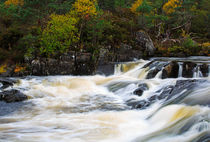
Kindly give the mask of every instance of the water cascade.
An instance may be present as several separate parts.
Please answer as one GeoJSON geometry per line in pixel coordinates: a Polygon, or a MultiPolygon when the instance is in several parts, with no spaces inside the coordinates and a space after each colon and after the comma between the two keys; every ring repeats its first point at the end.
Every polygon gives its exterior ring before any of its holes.
{"type": "MultiPolygon", "coordinates": [[[[58,76],[38,77],[12,78],[16,83],[12,86],[0,90],[3,91],[12,89],[16,89],[28,96],[29,100],[23,102],[15,110],[11,112],[6,109],[7,113],[0,113],[0,142],[10,142],[17,141],[26,142],[30,141],[37,142],[104,142],[198,142],[205,142],[210,141],[210,80],[209,76],[210,58],[206,57],[192,57],[190,58],[154,58],[148,61],[143,60],[126,63],[118,63],[115,67],[115,73],[108,76],[101,75],[87,76],[58,76]]],[[[5,102],[0,102],[0,106],[5,105],[5,102]]],[[[19,103],[14,103],[10,105],[16,106],[19,103]]],[[[1,82],[0,87],[5,86],[1,82]]],[[[0,112],[4,110],[0,108],[0,112]]]]}
{"type": "Polygon", "coordinates": [[[183,67],[183,66],[182,62],[178,62],[179,66],[179,70],[178,77],[182,77],[183,67]]]}

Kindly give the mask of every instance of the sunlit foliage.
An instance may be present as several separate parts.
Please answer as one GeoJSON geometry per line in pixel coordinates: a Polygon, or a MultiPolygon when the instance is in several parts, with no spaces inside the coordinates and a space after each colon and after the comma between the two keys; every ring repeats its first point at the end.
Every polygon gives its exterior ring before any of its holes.
{"type": "Polygon", "coordinates": [[[56,54],[56,52],[60,53],[64,52],[68,49],[75,43],[79,40],[78,30],[76,26],[78,19],[74,18],[67,14],[68,15],[57,15],[53,14],[50,16],[51,20],[48,23],[46,28],[43,30],[41,38],[41,46],[42,44],[41,51],[43,53],[45,53],[49,55],[52,54],[56,54]]]}
{"type": "Polygon", "coordinates": [[[6,0],[4,4],[8,6],[10,5],[23,6],[24,4],[24,0],[7,0],[7,2],[6,0]]]}
{"type": "Polygon", "coordinates": [[[73,4],[73,8],[76,13],[83,17],[94,16],[97,14],[97,8],[96,10],[97,1],[95,0],[78,0],[73,4]]]}
{"type": "Polygon", "coordinates": [[[137,1],[133,3],[131,7],[131,11],[135,13],[138,7],[142,4],[143,0],[137,0],[137,1]]]}
{"type": "Polygon", "coordinates": [[[180,7],[182,5],[182,1],[180,0],[169,0],[168,2],[164,4],[163,9],[166,14],[170,14],[174,12],[175,12],[175,8],[180,7]]]}

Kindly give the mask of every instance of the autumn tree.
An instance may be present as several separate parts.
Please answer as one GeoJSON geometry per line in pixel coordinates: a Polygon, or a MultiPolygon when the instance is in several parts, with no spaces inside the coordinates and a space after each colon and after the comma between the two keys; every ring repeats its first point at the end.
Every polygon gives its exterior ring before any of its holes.
{"type": "Polygon", "coordinates": [[[169,0],[168,2],[164,4],[163,9],[166,14],[170,14],[174,12],[176,11],[174,10],[182,5],[182,0],[169,0]]]}
{"type": "Polygon", "coordinates": [[[96,16],[97,14],[97,8],[96,10],[97,1],[95,0],[78,0],[73,4],[72,8],[73,6],[73,11],[71,11],[75,13],[73,14],[77,14],[77,15],[82,17],[83,18],[88,18],[90,15],[90,17],[92,16],[96,16]]]}
{"type": "Polygon", "coordinates": [[[59,15],[53,14],[49,17],[52,19],[48,22],[47,26],[43,31],[41,37],[41,52],[46,54],[49,55],[55,54],[62,53],[66,51],[71,47],[73,48],[73,46],[79,39],[78,28],[77,30],[76,24],[78,23],[78,19],[73,17],[70,17],[72,16],[68,14],[64,15],[59,15]]]}
{"type": "Polygon", "coordinates": [[[143,0],[138,0],[134,2],[131,7],[131,11],[135,13],[136,11],[137,13],[137,8],[142,4],[143,0]]]}

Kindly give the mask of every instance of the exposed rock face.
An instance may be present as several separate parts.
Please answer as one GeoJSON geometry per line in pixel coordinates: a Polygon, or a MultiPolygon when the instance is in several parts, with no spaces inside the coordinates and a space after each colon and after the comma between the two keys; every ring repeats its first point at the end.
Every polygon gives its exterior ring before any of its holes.
{"type": "Polygon", "coordinates": [[[153,63],[149,65],[149,68],[150,70],[147,75],[146,79],[150,79],[155,77],[159,71],[161,71],[165,66],[169,64],[168,62],[153,62],[153,63]]]}
{"type": "Polygon", "coordinates": [[[10,91],[6,91],[0,92],[0,101],[4,101],[8,103],[17,102],[23,101],[27,99],[27,96],[20,92],[21,91],[15,90],[8,90],[10,91]]]}
{"type": "Polygon", "coordinates": [[[204,64],[200,66],[200,69],[204,77],[208,77],[210,70],[209,72],[209,68],[207,64],[204,64]]]}
{"type": "Polygon", "coordinates": [[[151,56],[152,55],[154,55],[155,49],[154,45],[149,35],[142,31],[138,31],[136,34],[136,38],[137,46],[138,44],[141,48],[145,49],[147,54],[151,56]]]}
{"type": "Polygon", "coordinates": [[[169,78],[177,78],[178,77],[179,67],[178,63],[176,62],[171,62],[170,64],[164,67],[162,74],[162,79],[169,78]]]}
{"type": "Polygon", "coordinates": [[[43,76],[44,75],[67,75],[71,74],[78,75],[88,75],[93,73],[94,67],[92,67],[91,57],[92,55],[88,53],[78,53],[75,58],[75,54],[71,52],[67,55],[60,56],[60,59],[44,58],[34,59],[29,66],[31,70],[31,75],[43,76]]]}
{"type": "Polygon", "coordinates": [[[193,76],[193,74],[194,70],[193,70],[196,66],[196,64],[191,62],[184,62],[183,67],[183,75],[182,73],[183,77],[190,78],[194,77],[193,76]]]}

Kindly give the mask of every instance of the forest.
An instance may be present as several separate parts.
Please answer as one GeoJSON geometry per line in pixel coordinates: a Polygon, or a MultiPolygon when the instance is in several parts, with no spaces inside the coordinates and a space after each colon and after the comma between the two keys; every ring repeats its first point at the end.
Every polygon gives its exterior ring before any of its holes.
{"type": "Polygon", "coordinates": [[[23,62],[24,58],[49,57],[56,58],[60,55],[69,51],[91,53],[93,57],[96,57],[101,48],[108,48],[109,51],[115,52],[121,48],[121,44],[126,44],[137,50],[142,47],[136,46],[135,39],[135,33],[141,30],[149,34],[156,48],[155,56],[178,56],[180,52],[185,56],[198,55],[210,56],[210,0],[0,0],[0,63],[7,61],[18,63],[23,62]]]}

